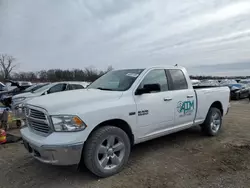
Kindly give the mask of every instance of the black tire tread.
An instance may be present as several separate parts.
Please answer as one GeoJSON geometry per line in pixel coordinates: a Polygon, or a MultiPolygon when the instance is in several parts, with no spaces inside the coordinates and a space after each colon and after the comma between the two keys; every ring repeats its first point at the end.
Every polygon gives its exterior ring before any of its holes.
{"type": "MultiPolygon", "coordinates": [[[[204,122],[201,126],[202,131],[205,135],[210,136],[215,136],[218,134],[214,134],[211,130],[210,123],[211,116],[214,111],[217,111],[220,115],[221,117],[221,112],[218,108],[214,107],[211,107],[209,110],[209,111],[204,122]]],[[[218,131],[219,133],[219,130],[218,131]]]]}
{"type": "MultiPolygon", "coordinates": [[[[92,155],[94,152],[95,147],[99,140],[100,140],[101,136],[107,132],[114,131],[118,131],[122,133],[120,134],[124,134],[125,138],[127,137],[127,141],[130,142],[128,135],[121,129],[117,127],[113,126],[103,126],[105,127],[101,127],[93,132],[88,139],[85,144],[86,144],[84,148],[83,155],[84,164],[91,172],[100,177],[107,177],[114,174],[113,173],[105,175],[101,172],[99,170],[94,164],[93,157],[92,155]]],[[[120,172],[122,169],[121,167],[116,173],[120,172]]],[[[130,153],[130,145],[132,144],[129,144],[129,155],[130,153]]],[[[126,160],[125,163],[127,162],[126,160]]]]}

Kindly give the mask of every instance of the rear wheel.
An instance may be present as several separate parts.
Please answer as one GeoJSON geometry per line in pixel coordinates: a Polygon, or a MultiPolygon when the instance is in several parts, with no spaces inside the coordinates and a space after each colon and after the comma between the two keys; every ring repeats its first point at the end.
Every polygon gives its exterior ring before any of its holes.
{"type": "Polygon", "coordinates": [[[90,137],[87,141],[83,153],[83,158],[85,166],[94,174],[100,177],[106,177],[111,176],[121,171],[124,166],[127,162],[130,154],[131,144],[128,135],[121,129],[116,127],[110,126],[106,126],[98,129],[92,133],[90,137]]]}
{"type": "Polygon", "coordinates": [[[212,107],[210,108],[204,123],[201,126],[203,133],[204,133],[209,136],[216,136],[219,132],[221,128],[222,124],[222,116],[221,111],[217,108],[212,107]]]}

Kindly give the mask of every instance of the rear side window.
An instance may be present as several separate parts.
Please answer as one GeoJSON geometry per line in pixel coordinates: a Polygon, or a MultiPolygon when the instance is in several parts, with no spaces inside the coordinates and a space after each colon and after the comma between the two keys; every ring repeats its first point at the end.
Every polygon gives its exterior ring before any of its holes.
{"type": "Polygon", "coordinates": [[[75,90],[80,89],[84,89],[84,87],[82,85],[78,84],[71,84],[67,87],[69,87],[69,90],[75,90]]]}
{"type": "Polygon", "coordinates": [[[49,93],[54,93],[64,91],[66,88],[66,84],[58,84],[56,85],[51,88],[50,89],[48,92],[49,93]]]}
{"type": "Polygon", "coordinates": [[[188,85],[185,77],[183,72],[181,70],[175,69],[171,69],[173,70],[168,70],[170,74],[172,80],[173,86],[173,90],[181,90],[188,89],[188,85]]]}

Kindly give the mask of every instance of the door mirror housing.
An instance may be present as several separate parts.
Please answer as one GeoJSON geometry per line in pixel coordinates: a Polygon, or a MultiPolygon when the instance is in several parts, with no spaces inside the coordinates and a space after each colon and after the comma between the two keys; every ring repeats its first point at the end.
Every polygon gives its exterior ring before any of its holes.
{"type": "Polygon", "coordinates": [[[146,84],[142,87],[144,88],[138,89],[136,90],[135,95],[141,95],[147,93],[156,92],[160,92],[161,90],[160,85],[158,84],[146,84]]]}

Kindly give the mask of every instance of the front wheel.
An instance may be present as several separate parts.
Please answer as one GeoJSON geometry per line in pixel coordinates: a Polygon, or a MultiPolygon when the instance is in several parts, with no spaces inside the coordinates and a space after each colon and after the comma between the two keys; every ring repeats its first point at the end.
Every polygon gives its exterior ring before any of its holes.
{"type": "Polygon", "coordinates": [[[106,177],[111,176],[121,171],[124,166],[127,162],[130,154],[131,144],[128,135],[121,129],[116,127],[110,126],[105,126],[98,129],[92,133],[89,139],[88,139],[84,148],[83,158],[85,166],[94,174],[100,177],[106,177]]]}
{"type": "Polygon", "coordinates": [[[222,116],[221,111],[217,108],[212,107],[210,108],[204,123],[201,126],[203,133],[204,133],[209,136],[216,136],[219,132],[221,128],[222,124],[222,116]]]}

